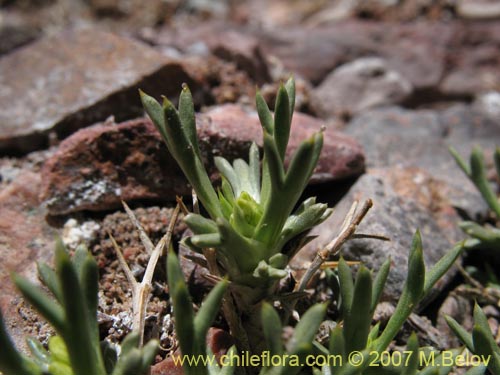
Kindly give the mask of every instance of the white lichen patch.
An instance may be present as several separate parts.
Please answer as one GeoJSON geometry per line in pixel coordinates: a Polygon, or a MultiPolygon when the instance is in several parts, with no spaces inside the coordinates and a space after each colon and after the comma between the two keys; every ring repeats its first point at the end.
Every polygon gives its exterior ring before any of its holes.
{"type": "Polygon", "coordinates": [[[85,244],[88,245],[95,237],[100,228],[100,225],[94,221],[87,221],[81,224],[76,221],[74,218],[70,219],[64,224],[62,236],[62,240],[67,247],[71,249],[74,249],[81,244],[85,244]]]}

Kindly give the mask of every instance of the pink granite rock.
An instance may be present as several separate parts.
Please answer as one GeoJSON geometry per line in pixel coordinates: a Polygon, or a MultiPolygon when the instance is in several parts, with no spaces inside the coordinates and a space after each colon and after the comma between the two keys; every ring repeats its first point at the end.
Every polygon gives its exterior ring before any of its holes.
{"type": "MultiPolygon", "coordinates": [[[[171,201],[178,195],[190,194],[190,190],[182,173],[168,152],[154,126],[145,118],[118,124],[100,124],[81,130],[60,144],[59,150],[46,162],[43,171],[42,198],[45,202],[51,215],[57,215],[84,210],[103,210],[120,206],[120,200],[142,200],[147,199],[171,201]]],[[[249,147],[253,141],[260,145],[262,134],[257,114],[236,105],[218,106],[198,117],[198,131],[201,151],[209,172],[215,181],[217,177],[213,164],[213,156],[220,155],[232,160],[236,158],[247,158],[249,147]]],[[[332,129],[327,129],[321,158],[311,182],[325,182],[359,175],[364,169],[364,157],[362,149],[356,141],[332,129]]],[[[321,129],[322,121],[297,112],[294,116],[288,154],[288,158],[302,140],[321,129]]]]}

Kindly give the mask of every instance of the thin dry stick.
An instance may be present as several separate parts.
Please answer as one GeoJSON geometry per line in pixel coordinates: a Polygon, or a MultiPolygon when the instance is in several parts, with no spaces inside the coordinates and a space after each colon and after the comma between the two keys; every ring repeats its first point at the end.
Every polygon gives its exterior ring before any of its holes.
{"type": "MultiPolygon", "coordinates": [[[[132,327],[134,331],[138,331],[140,335],[139,347],[143,345],[145,321],[146,309],[152,287],[152,281],[155,268],[158,261],[164,250],[166,244],[171,242],[172,235],[180,210],[180,204],[177,205],[171,218],[167,232],[150,253],[151,255],[144,275],[141,283],[138,283],[124,258],[121,250],[112,235],[108,233],[116,251],[120,265],[124,272],[132,288],[133,314],[133,323],[132,327]]],[[[129,217],[141,234],[141,241],[147,250],[152,243],[133,213],[124,201],[122,202],[129,217]]]]}
{"type": "Polygon", "coordinates": [[[357,228],[373,204],[372,200],[368,199],[364,203],[358,213],[356,213],[358,204],[357,200],[354,202],[344,220],[340,232],[331,242],[327,244],[325,248],[317,252],[315,257],[312,263],[302,278],[299,284],[296,286],[295,291],[303,291],[313,276],[320,268],[323,263],[327,260],[330,255],[336,255],[340,250],[343,244],[354,235],[357,228]]]}

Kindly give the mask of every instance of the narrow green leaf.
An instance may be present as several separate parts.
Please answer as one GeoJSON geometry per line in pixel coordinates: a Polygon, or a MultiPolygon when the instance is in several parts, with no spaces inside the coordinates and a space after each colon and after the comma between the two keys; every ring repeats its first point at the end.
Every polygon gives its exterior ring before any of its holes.
{"type": "Polygon", "coordinates": [[[451,148],[450,146],[449,151],[455,160],[458,165],[467,176],[470,177],[471,173],[471,171],[469,167],[465,161],[456,150],[452,147],[451,148]]]}
{"type": "Polygon", "coordinates": [[[297,191],[298,195],[296,199],[301,195],[314,171],[320,156],[323,143],[323,134],[320,132],[315,134],[307,140],[301,143],[298,149],[295,153],[290,163],[286,176],[285,183],[289,189],[293,189],[297,191]]]}
{"type": "Polygon", "coordinates": [[[13,275],[13,281],[22,294],[25,299],[55,328],[57,332],[62,333],[64,329],[64,313],[61,307],[46,295],[39,287],[25,279],[17,275],[13,275]]]}
{"type": "Polygon", "coordinates": [[[229,203],[229,202],[225,197],[223,193],[219,190],[218,189],[218,194],[219,202],[223,216],[226,220],[230,220],[233,210],[233,205],[229,203]]]}
{"type": "MultiPolygon", "coordinates": [[[[30,352],[35,360],[39,366],[44,364],[46,365],[49,363],[50,359],[50,355],[40,342],[33,338],[27,338],[26,343],[30,352]]],[[[2,349],[5,346],[1,345],[2,349]]]]}
{"type": "Polygon", "coordinates": [[[162,106],[157,100],[150,96],[146,94],[141,90],[139,90],[140,95],[143,106],[146,112],[151,119],[153,123],[157,128],[160,133],[162,134],[163,138],[167,138],[167,134],[165,128],[164,112],[162,106]]]}
{"type": "Polygon", "coordinates": [[[471,178],[489,206],[495,213],[500,218],[500,203],[496,195],[492,189],[487,177],[486,172],[483,155],[480,149],[476,147],[473,150],[470,158],[471,170],[471,178]]]}
{"type": "Polygon", "coordinates": [[[275,107],[274,126],[274,137],[279,154],[282,161],[284,161],[285,155],[290,133],[291,119],[290,112],[291,114],[290,104],[287,92],[284,86],[282,84],[278,90],[275,107]]]}
{"type": "Polygon", "coordinates": [[[106,374],[111,374],[116,365],[118,360],[117,345],[113,344],[107,340],[100,341],[101,356],[102,355],[106,371],[106,374]]]}
{"type": "Polygon", "coordinates": [[[287,92],[289,100],[290,116],[290,120],[292,119],[294,111],[295,105],[295,96],[296,92],[295,87],[295,81],[293,77],[290,77],[286,83],[285,88],[287,92]]]}
{"type": "Polygon", "coordinates": [[[256,96],[256,105],[258,116],[264,131],[273,136],[274,130],[274,121],[271,113],[267,104],[259,91],[257,91],[256,96]]]}
{"type": "Polygon", "coordinates": [[[367,343],[367,347],[371,347],[371,345],[377,338],[379,334],[380,328],[380,322],[377,322],[371,329],[369,333],[367,343]]]}
{"type": "MultiPolygon", "coordinates": [[[[78,276],[81,281],[83,264],[87,261],[88,251],[85,245],[79,245],[76,250],[71,260],[74,268],[78,276]]],[[[56,249],[60,248],[68,254],[68,250],[60,238],[56,242],[56,249]]]]}
{"type": "Polygon", "coordinates": [[[193,355],[193,345],[195,337],[194,330],[194,314],[191,300],[183,276],[178,259],[174,252],[170,251],[167,258],[167,265],[169,292],[173,303],[176,328],[182,353],[185,355],[193,355]]]}
{"type": "Polygon", "coordinates": [[[292,344],[291,347],[291,351],[296,351],[302,346],[306,345],[311,344],[323,319],[326,312],[327,304],[316,304],[308,309],[299,322],[296,326],[294,333],[291,340],[292,344]]]}
{"type": "Polygon", "coordinates": [[[427,295],[435,284],[451,267],[458,258],[464,249],[464,243],[459,243],[450,250],[435,264],[431,268],[425,275],[425,282],[422,294],[425,296],[427,295]]]}
{"type": "Polygon", "coordinates": [[[338,273],[340,286],[340,290],[342,301],[341,300],[342,316],[344,317],[350,315],[352,307],[352,303],[354,292],[354,287],[353,276],[350,268],[341,256],[338,265],[338,273]]]}
{"type": "Polygon", "coordinates": [[[487,367],[483,365],[478,365],[480,366],[475,366],[469,369],[464,375],[484,375],[487,369],[487,367]]]}
{"type": "Polygon", "coordinates": [[[446,322],[450,328],[463,344],[472,352],[474,352],[474,346],[473,342],[472,335],[467,332],[456,320],[451,317],[447,315],[444,316],[446,322]]]}
{"type": "Polygon", "coordinates": [[[481,356],[488,357],[489,355],[489,360],[488,369],[494,374],[500,374],[500,356],[496,352],[495,348],[499,349],[494,342],[494,340],[488,326],[488,332],[480,325],[476,324],[473,329],[473,333],[472,333],[475,349],[475,353],[481,356]]]}
{"type": "Polygon", "coordinates": [[[500,147],[496,147],[496,148],[493,155],[494,164],[495,164],[496,173],[499,179],[500,179],[500,147]]]}
{"type": "Polygon", "coordinates": [[[61,334],[66,344],[71,361],[72,367],[76,375],[87,375],[89,374],[104,375],[105,371],[101,356],[95,356],[99,349],[99,344],[94,340],[92,327],[93,319],[89,315],[89,310],[77,273],[70,260],[69,256],[62,247],[56,247],[56,270],[60,278],[63,298],[63,306],[65,313],[66,320],[64,329],[61,334]]]}
{"type": "Polygon", "coordinates": [[[184,221],[192,231],[196,234],[202,234],[217,233],[218,229],[216,223],[212,220],[206,218],[198,214],[190,213],[184,218],[184,221]]]}
{"type": "Polygon", "coordinates": [[[260,183],[261,185],[260,176],[260,171],[259,150],[256,144],[252,142],[249,152],[249,167],[250,181],[252,185],[253,197],[256,201],[256,202],[260,202],[261,197],[260,196],[260,183]]]}
{"type": "Polygon", "coordinates": [[[179,99],[179,116],[184,131],[191,145],[193,150],[201,160],[201,155],[198,144],[198,138],[197,134],[195,113],[193,101],[191,93],[188,86],[185,84],[183,84],[181,93],[179,99]]]}
{"type": "Polygon", "coordinates": [[[60,336],[52,336],[49,340],[48,346],[51,356],[55,361],[63,363],[70,365],[70,360],[67,348],[63,340],[60,336]]]}
{"type": "Polygon", "coordinates": [[[57,276],[53,270],[45,263],[37,262],[37,268],[39,277],[44,285],[49,289],[59,303],[62,301],[62,295],[61,288],[57,276]]]}
{"type": "Polygon", "coordinates": [[[0,371],[7,375],[42,375],[42,373],[33,362],[21,354],[17,351],[6,330],[2,314],[0,310],[0,371]]]}
{"type": "Polygon", "coordinates": [[[417,335],[413,332],[410,337],[407,344],[407,351],[410,354],[406,354],[404,360],[404,365],[402,370],[401,375],[416,375],[417,373],[420,362],[419,353],[419,347],[417,335]],[[408,355],[410,356],[408,359],[408,355]]]}
{"type": "Polygon", "coordinates": [[[217,195],[212,185],[202,161],[194,149],[182,125],[177,111],[173,105],[168,99],[164,98],[164,102],[163,106],[165,122],[165,133],[164,140],[167,145],[169,151],[175,159],[183,171],[188,180],[195,190],[199,199],[209,214],[212,219],[214,219],[222,216],[218,201],[217,195]]]}
{"type": "Polygon", "coordinates": [[[370,272],[362,265],[357,274],[352,300],[351,307],[348,312],[344,317],[344,334],[347,352],[357,351],[365,348],[366,346],[372,318],[371,313],[371,304],[366,302],[372,300],[372,281],[370,272]]]}
{"type": "Polygon", "coordinates": [[[226,199],[231,206],[234,205],[235,198],[234,192],[229,183],[223,176],[222,178],[221,189],[225,199],[226,199]]]}
{"type": "Polygon", "coordinates": [[[221,157],[214,157],[214,161],[215,165],[221,174],[230,184],[235,197],[236,198],[241,194],[242,190],[238,176],[234,169],[231,165],[225,158],[221,157]]]}
{"type": "Polygon", "coordinates": [[[387,278],[389,274],[391,263],[391,258],[389,257],[382,265],[379,270],[377,274],[373,283],[373,291],[371,305],[371,309],[372,315],[375,310],[378,304],[382,294],[387,278]]]}
{"type": "Polygon", "coordinates": [[[329,349],[329,355],[341,355],[343,359],[346,354],[346,345],[344,337],[343,330],[341,325],[337,325],[330,333],[329,349]]]}
{"type": "Polygon", "coordinates": [[[207,234],[195,235],[190,237],[190,242],[195,246],[199,248],[203,248],[216,247],[221,246],[222,242],[221,235],[218,233],[210,233],[212,234],[207,234]]]}
{"type": "Polygon", "coordinates": [[[126,356],[120,356],[117,363],[112,375],[136,375],[141,374],[142,360],[141,352],[138,348],[134,348],[128,352],[126,356]]]}
{"type": "Polygon", "coordinates": [[[278,314],[274,308],[268,303],[263,303],[262,308],[262,327],[268,350],[269,350],[271,355],[281,355],[283,352],[283,344],[281,339],[282,335],[282,326],[281,321],[278,314]]]}
{"type": "MultiPolygon", "coordinates": [[[[500,349],[496,343],[491,331],[488,321],[486,316],[478,304],[476,302],[474,309],[474,317],[475,327],[477,330],[482,332],[482,338],[489,340],[484,342],[484,344],[487,344],[491,353],[487,353],[500,358],[500,349]]],[[[474,344],[476,352],[481,352],[481,349],[476,346],[476,340],[474,335],[475,329],[473,335],[474,344]]],[[[482,354],[488,354],[486,353],[479,353],[482,354]]]]}
{"type": "Polygon", "coordinates": [[[159,348],[159,341],[157,340],[151,340],[142,348],[141,353],[141,373],[146,373],[149,368],[153,363],[154,361],[159,348]]]}
{"type": "Polygon", "coordinates": [[[140,341],[140,336],[139,332],[135,331],[131,331],[125,338],[122,342],[120,348],[121,346],[121,354],[119,355],[126,356],[135,348],[138,348],[140,341]]]}
{"type": "Polygon", "coordinates": [[[423,293],[425,276],[425,266],[423,258],[421,237],[418,231],[414,235],[408,261],[408,276],[404,286],[403,291],[397,305],[394,313],[391,317],[380,337],[374,343],[374,349],[378,351],[384,351],[395,336],[422,297],[423,293]]]}
{"type": "Polygon", "coordinates": [[[271,186],[272,186],[271,190],[282,189],[284,183],[285,177],[285,173],[283,165],[278,152],[277,146],[273,138],[270,135],[266,134],[264,136],[264,150],[269,169],[271,186]]]}
{"type": "Polygon", "coordinates": [[[208,330],[212,324],[216,317],[220,307],[223,298],[228,286],[228,282],[225,280],[218,283],[212,290],[206,298],[199,310],[194,319],[194,336],[195,340],[194,344],[198,347],[198,354],[206,354],[205,348],[206,346],[205,340],[208,330]]]}

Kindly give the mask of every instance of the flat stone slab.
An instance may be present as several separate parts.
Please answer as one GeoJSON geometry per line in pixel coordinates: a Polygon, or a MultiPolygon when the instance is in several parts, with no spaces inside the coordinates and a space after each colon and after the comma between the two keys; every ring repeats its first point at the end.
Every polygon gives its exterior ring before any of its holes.
{"type": "Polygon", "coordinates": [[[146,45],[130,39],[91,29],[67,30],[55,36],[45,38],[18,50],[0,60],[0,152],[12,154],[24,153],[47,146],[49,132],[56,132],[59,137],[65,137],[82,127],[104,120],[112,114],[119,120],[136,117],[142,113],[142,109],[137,89],[142,88],[153,96],[163,94],[169,96],[177,95],[180,85],[186,81],[195,92],[197,86],[179,63],[170,60],[146,45]]]}
{"type": "MultiPolygon", "coordinates": [[[[83,129],[62,142],[58,150],[46,163],[43,170],[42,197],[51,215],[60,215],[83,210],[100,211],[120,206],[120,200],[150,200],[173,201],[176,195],[189,195],[191,190],[177,164],[168,152],[159,134],[150,121],[143,118],[119,124],[101,124],[83,129]]],[[[262,132],[256,113],[235,105],[222,105],[198,116],[197,124],[201,153],[208,171],[214,181],[218,178],[213,162],[213,156],[222,156],[230,160],[237,158],[247,159],[251,142],[261,143],[262,132]]],[[[325,182],[360,175],[364,169],[364,155],[361,147],[355,140],[332,129],[324,131],[324,145],[321,157],[312,182],[325,182]]],[[[293,122],[287,157],[297,148],[300,142],[321,129],[322,122],[307,115],[295,113],[293,122]]]]}

